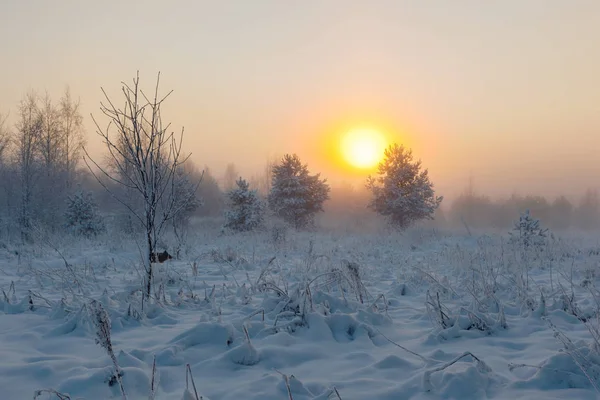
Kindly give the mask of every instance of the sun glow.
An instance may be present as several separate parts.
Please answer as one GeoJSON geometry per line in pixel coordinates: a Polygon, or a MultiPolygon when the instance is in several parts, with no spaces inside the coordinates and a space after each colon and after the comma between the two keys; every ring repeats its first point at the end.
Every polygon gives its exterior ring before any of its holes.
{"type": "Polygon", "coordinates": [[[346,133],[342,139],[341,148],[342,153],[346,161],[353,166],[357,168],[365,169],[374,167],[382,158],[386,145],[386,141],[383,135],[375,129],[361,129],[352,130],[346,133]]]}

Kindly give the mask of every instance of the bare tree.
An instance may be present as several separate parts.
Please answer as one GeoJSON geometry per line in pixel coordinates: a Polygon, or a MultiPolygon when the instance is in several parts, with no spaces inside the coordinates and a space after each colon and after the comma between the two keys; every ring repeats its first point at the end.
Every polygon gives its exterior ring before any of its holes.
{"type": "Polygon", "coordinates": [[[82,131],[82,118],[78,110],[78,104],[72,101],[68,90],[60,103],[55,103],[47,92],[41,99],[32,91],[24,96],[19,106],[14,134],[9,135],[6,125],[7,117],[0,115],[0,183],[1,187],[0,197],[7,217],[4,222],[12,221],[18,223],[23,241],[30,241],[29,233],[32,223],[45,222],[45,227],[55,231],[61,225],[62,211],[65,205],[65,189],[69,189],[73,179],[76,160],[80,153],[83,140],[82,131]],[[7,156],[9,149],[13,157],[10,161],[7,156]]]}
{"type": "Polygon", "coordinates": [[[266,160],[264,167],[263,172],[258,174],[254,176],[250,179],[250,186],[257,189],[258,193],[265,197],[270,193],[273,175],[273,168],[278,164],[282,157],[280,156],[269,156],[266,160]]]}
{"type": "Polygon", "coordinates": [[[66,182],[66,188],[70,189],[73,184],[77,162],[80,159],[81,151],[85,143],[83,125],[83,118],[80,112],[80,100],[76,101],[72,99],[69,87],[67,87],[60,101],[60,127],[62,136],[63,158],[66,182]]]}
{"type": "MultiPolygon", "coordinates": [[[[4,206],[0,208],[0,226],[3,230],[9,226],[8,221],[11,215],[10,208],[12,197],[14,197],[12,192],[15,186],[12,181],[11,166],[6,158],[10,143],[10,134],[7,125],[8,114],[4,115],[0,113],[0,196],[0,200],[4,206]]],[[[6,232],[8,233],[8,228],[6,232]]]]}
{"type": "Polygon", "coordinates": [[[8,149],[10,141],[10,134],[8,130],[6,122],[8,118],[8,114],[4,115],[0,112],[0,166],[6,162],[5,155],[8,149]]]}
{"type": "Polygon", "coordinates": [[[40,109],[40,113],[42,122],[42,132],[41,139],[38,143],[39,150],[44,166],[44,172],[47,177],[55,178],[59,170],[59,164],[61,160],[60,147],[61,138],[60,125],[60,116],[58,108],[56,107],[48,93],[45,96],[42,100],[42,105],[40,109]]]}
{"type": "Polygon", "coordinates": [[[206,164],[203,170],[202,169],[201,181],[198,187],[198,196],[201,201],[201,205],[197,210],[196,215],[203,217],[213,217],[222,215],[225,205],[225,197],[219,185],[210,168],[206,164]]]}
{"type": "Polygon", "coordinates": [[[268,158],[266,161],[264,169],[264,186],[263,190],[266,196],[271,192],[272,186],[273,172],[275,167],[280,162],[281,157],[276,155],[268,158]]]}
{"type": "Polygon", "coordinates": [[[21,199],[20,203],[19,222],[21,233],[21,238],[23,242],[29,242],[31,239],[32,217],[32,208],[33,192],[37,175],[39,171],[39,166],[37,149],[42,140],[42,129],[43,123],[42,116],[37,103],[36,95],[33,92],[26,95],[19,107],[19,119],[16,126],[15,146],[14,146],[16,162],[20,180],[21,199]]]}
{"type": "Polygon", "coordinates": [[[44,200],[44,212],[38,214],[38,221],[43,223],[45,227],[53,232],[60,224],[61,217],[65,202],[63,197],[65,184],[64,179],[64,139],[61,127],[61,117],[60,110],[47,92],[40,102],[40,112],[42,123],[42,128],[41,137],[38,143],[37,150],[39,154],[44,178],[37,183],[38,189],[45,193],[44,200]]]}
{"type": "Polygon", "coordinates": [[[153,281],[152,266],[158,240],[168,221],[178,214],[180,208],[185,206],[175,195],[178,181],[183,175],[176,173],[186,160],[181,153],[183,129],[178,140],[173,132],[169,133],[170,124],[162,125],[161,106],[171,92],[159,98],[160,73],[158,76],[153,97],[148,97],[139,87],[139,72],[133,80],[133,86],[122,82],[122,90],[125,105],[122,109],[117,108],[106,92],[102,89],[106,102],[101,102],[100,111],[110,120],[105,128],[101,128],[98,122],[92,117],[97,128],[98,135],[103,139],[113,166],[111,170],[101,166],[91,158],[84,146],[86,164],[99,183],[107,189],[115,199],[125,206],[144,228],[147,247],[147,256],[144,261],[146,272],[144,295],[150,300],[153,281]],[[111,190],[100,176],[134,192],[143,204],[142,211],[124,197],[111,190]],[[88,160],[99,170],[95,172],[88,160]]]}

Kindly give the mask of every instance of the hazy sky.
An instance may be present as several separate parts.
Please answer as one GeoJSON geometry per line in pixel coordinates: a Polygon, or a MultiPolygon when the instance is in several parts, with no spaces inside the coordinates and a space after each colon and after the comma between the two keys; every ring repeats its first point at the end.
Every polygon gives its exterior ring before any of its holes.
{"type": "Polygon", "coordinates": [[[600,0],[424,0],[356,1],[312,0],[164,1],[0,0],[1,63],[0,111],[15,113],[16,104],[29,88],[59,96],[66,84],[83,103],[90,146],[99,146],[88,113],[99,114],[100,86],[118,96],[121,80],[130,80],[139,68],[144,87],[152,88],[157,71],[162,71],[163,90],[174,89],[163,117],[186,129],[185,144],[199,165],[207,164],[218,173],[232,160],[247,177],[259,170],[269,155],[297,152],[309,165],[334,181],[349,176],[334,160],[330,146],[341,130],[360,124],[384,130],[391,139],[410,145],[428,168],[440,193],[452,194],[464,188],[471,174],[478,189],[492,194],[576,192],[600,184],[600,0]]]}

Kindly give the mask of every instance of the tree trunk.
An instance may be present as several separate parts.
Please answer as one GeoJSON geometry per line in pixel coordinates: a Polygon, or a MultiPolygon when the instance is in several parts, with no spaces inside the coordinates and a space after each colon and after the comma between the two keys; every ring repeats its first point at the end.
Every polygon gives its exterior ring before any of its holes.
{"type": "Polygon", "coordinates": [[[151,294],[153,275],[152,265],[153,261],[154,248],[154,244],[152,240],[152,234],[150,230],[147,230],[148,257],[148,264],[146,272],[147,272],[146,281],[147,286],[145,295],[148,301],[150,300],[151,294]]]}

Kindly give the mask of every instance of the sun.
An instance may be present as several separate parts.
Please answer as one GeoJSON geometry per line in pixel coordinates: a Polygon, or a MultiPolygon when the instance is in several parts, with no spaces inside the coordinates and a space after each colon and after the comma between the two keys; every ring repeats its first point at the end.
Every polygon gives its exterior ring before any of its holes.
{"type": "Polygon", "coordinates": [[[359,128],[348,131],[344,136],[341,143],[341,149],[343,156],[348,163],[357,168],[366,169],[371,168],[378,164],[382,157],[386,146],[386,141],[383,135],[375,129],[359,128]]]}

